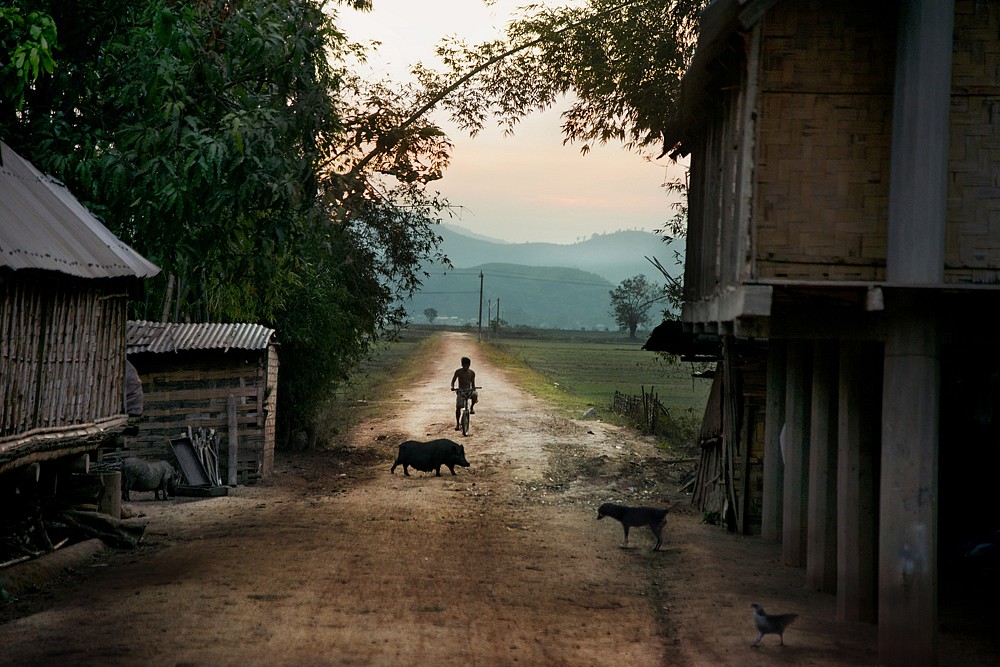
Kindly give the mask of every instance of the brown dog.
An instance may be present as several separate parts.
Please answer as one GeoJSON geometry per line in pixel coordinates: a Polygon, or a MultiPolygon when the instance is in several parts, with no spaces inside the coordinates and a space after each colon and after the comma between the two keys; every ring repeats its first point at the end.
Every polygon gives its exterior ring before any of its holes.
{"type": "Polygon", "coordinates": [[[669,509],[646,507],[634,507],[611,503],[604,503],[599,507],[597,519],[601,519],[607,516],[617,519],[622,525],[624,533],[624,542],[620,548],[628,548],[629,531],[631,527],[649,526],[650,530],[657,539],[652,551],[657,551],[663,542],[661,533],[669,509]]]}

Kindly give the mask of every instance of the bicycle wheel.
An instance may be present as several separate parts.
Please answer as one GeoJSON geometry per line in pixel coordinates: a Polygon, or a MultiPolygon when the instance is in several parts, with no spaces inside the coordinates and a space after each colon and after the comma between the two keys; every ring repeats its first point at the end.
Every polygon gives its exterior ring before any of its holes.
{"type": "Polygon", "coordinates": [[[461,428],[463,436],[468,435],[470,424],[470,415],[468,409],[465,409],[462,414],[461,423],[461,428]]]}

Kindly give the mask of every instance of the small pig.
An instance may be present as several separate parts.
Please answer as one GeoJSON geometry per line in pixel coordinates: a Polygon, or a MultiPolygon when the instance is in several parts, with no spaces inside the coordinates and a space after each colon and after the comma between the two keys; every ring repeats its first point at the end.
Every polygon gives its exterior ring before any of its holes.
{"type": "Polygon", "coordinates": [[[437,476],[440,476],[440,467],[445,464],[454,476],[455,474],[454,466],[470,467],[465,457],[464,446],[448,439],[438,439],[426,442],[422,442],[410,440],[400,443],[398,455],[390,471],[393,475],[396,467],[402,464],[405,476],[409,476],[408,467],[412,467],[416,470],[427,472],[434,470],[437,476]]]}
{"type": "Polygon", "coordinates": [[[122,474],[122,500],[130,501],[130,491],[153,491],[155,499],[159,500],[161,491],[163,500],[168,500],[168,494],[173,494],[180,477],[168,461],[147,461],[139,458],[131,457],[122,460],[121,476],[122,474]]]}

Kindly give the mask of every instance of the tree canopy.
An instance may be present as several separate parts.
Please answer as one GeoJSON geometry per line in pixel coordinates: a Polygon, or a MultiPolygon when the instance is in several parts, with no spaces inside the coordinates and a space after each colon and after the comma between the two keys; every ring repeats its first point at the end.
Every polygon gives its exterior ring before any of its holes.
{"type": "MultiPolygon", "coordinates": [[[[418,64],[413,70],[424,86],[428,107],[439,103],[459,126],[474,135],[492,121],[512,133],[525,114],[567,104],[562,114],[564,143],[577,144],[585,155],[594,144],[618,143],[649,158],[662,153],[665,129],[677,111],[682,80],[695,50],[700,13],[709,0],[590,0],[561,7],[532,4],[522,8],[502,39],[471,46],[456,36],[443,40],[436,51],[445,68],[437,71],[418,64]]],[[[686,233],[686,206],[672,203],[676,214],[665,218],[660,233],[667,244],[686,233]]],[[[666,184],[665,191],[686,200],[687,184],[679,179],[666,184]]]]}
{"type": "Polygon", "coordinates": [[[378,341],[391,337],[406,323],[402,302],[420,286],[423,264],[439,255],[433,226],[449,205],[429,187],[447,168],[451,143],[427,117],[432,108],[446,109],[464,130],[475,133],[491,119],[512,130],[523,115],[569,100],[562,127],[567,141],[579,143],[585,153],[594,142],[618,141],[640,152],[657,145],[676,104],[680,80],[694,43],[696,15],[705,0],[589,0],[564,8],[528,7],[519,14],[504,39],[474,46],[446,39],[438,50],[444,69],[415,66],[415,84],[362,80],[346,64],[365,55],[337,27],[338,8],[369,9],[371,0],[147,0],[8,0],[0,10],[0,137],[41,169],[59,178],[122,239],[165,270],[133,302],[132,318],[183,321],[256,321],[276,327],[283,345],[279,419],[305,427],[317,405],[378,341]]]}
{"type": "Polygon", "coordinates": [[[707,0],[589,0],[564,7],[529,5],[520,11],[502,39],[471,46],[456,36],[442,41],[436,52],[446,67],[438,72],[419,65],[415,70],[431,99],[451,91],[441,102],[461,128],[476,133],[491,119],[512,132],[523,115],[568,101],[569,107],[562,113],[565,142],[578,143],[585,153],[593,143],[619,142],[631,149],[660,148],[666,125],[673,115],[679,98],[680,83],[695,46],[698,14],[707,0]]]}
{"type": "MultiPolygon", "coordinates": [[[[356,50],[335,27],[335,12],[311,0],[253,0],[237,3],[211,0],[189,3],[160,0],[138,3],[121,0],[20,0],[5,8],[2,19],[19,30],[6,33],[2,45],[12,56],[0,74],[6,93],[0,101],[0,136],[39,167],[61,179],[119,237],[165,270],[133,305],[133,318],[181,321],[258,321],[278,328],[286,381],[279,395],[285,417],[305,418],[330,384],[346,376],[371,345],[404,325],[401,303],[419,284],[421,263],[435,255],[437,239],[431,226],[445,204],[421,186],[439,175],[447,159],[447,138],[422,118],[401,129],[395,127],[404,103],[389,88],[362,82],[341,65],[356,50]],[[42,57],[40,72],[23,70],[21,56],[43,37],[58,29],[58,41],[46,40],[56,66],[42,57]],[[391,133],[393,146],[382,145],[391,133]]],[[[339,3],[368,8],[367,0],[339,3]]]]}
{"type": "Polygon", "coordinates": [[[645,275],[638,275],[624,280],[613,290],[609,291],[611,306],[609,313],[615,320],[622,330],[628,330],[630,338],[635,338],[637,328],[650,322],[649,310],[656,303],[666,301],[669,295],[666,287],[648,280],[645,275]]]}
{"type": "Polygon", "coordinates": [[[56,44],[56,27],[50,16],[39,12],[25,12],[17,6],[2,6],[0,10],[0,98],[17,109],[21,107],[25,92],[44,74],[52,74],[55,66],[53,51],[56,44]]]}

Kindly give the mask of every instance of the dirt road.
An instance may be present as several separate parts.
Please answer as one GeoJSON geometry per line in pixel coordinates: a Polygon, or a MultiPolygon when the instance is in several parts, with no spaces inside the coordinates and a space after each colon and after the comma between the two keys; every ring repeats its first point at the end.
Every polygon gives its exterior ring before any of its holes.
{"type": "Polygon", "coordinates": [[[0,665],[155,665],[876,665],[875,627],[834,624],[834,598],[805,590],[802,570],[780,565],[777,546],[735,536],[705,524],[675,488],[690,464],[656,449],[653,441],[595,420],[578,421],[557,417],[476,354],[474,337],[449,333],[426,363],[425,381],[390,396],[392,418],[358,426],[343,445],[328,451],[278,455],[276,475],[265,484],[234,489],[229,497],[156,502],[134,493],[131,506],[150,520],[143,543],[133,552],[108,553],[1,611],[0,665]],[[388,474],[399,441],[442,437],[461,440],[471,466],[437,478],[432,473],[388,474]],[[622,531],[614,520],[595,521],[597,505],[606,501],[665,506],[673,500],[661,552],[650,552],[653,541],[647,530],[632,531],[631,549],[618,549],[622,531]],[[462,355],[470,356],[483,388],[469,438],[455,433],[448,382],[462,355]],[[770,611],[800,613],[781,648],[773,635],[754,650],[750,603],[757,601],[770,611]]]}

